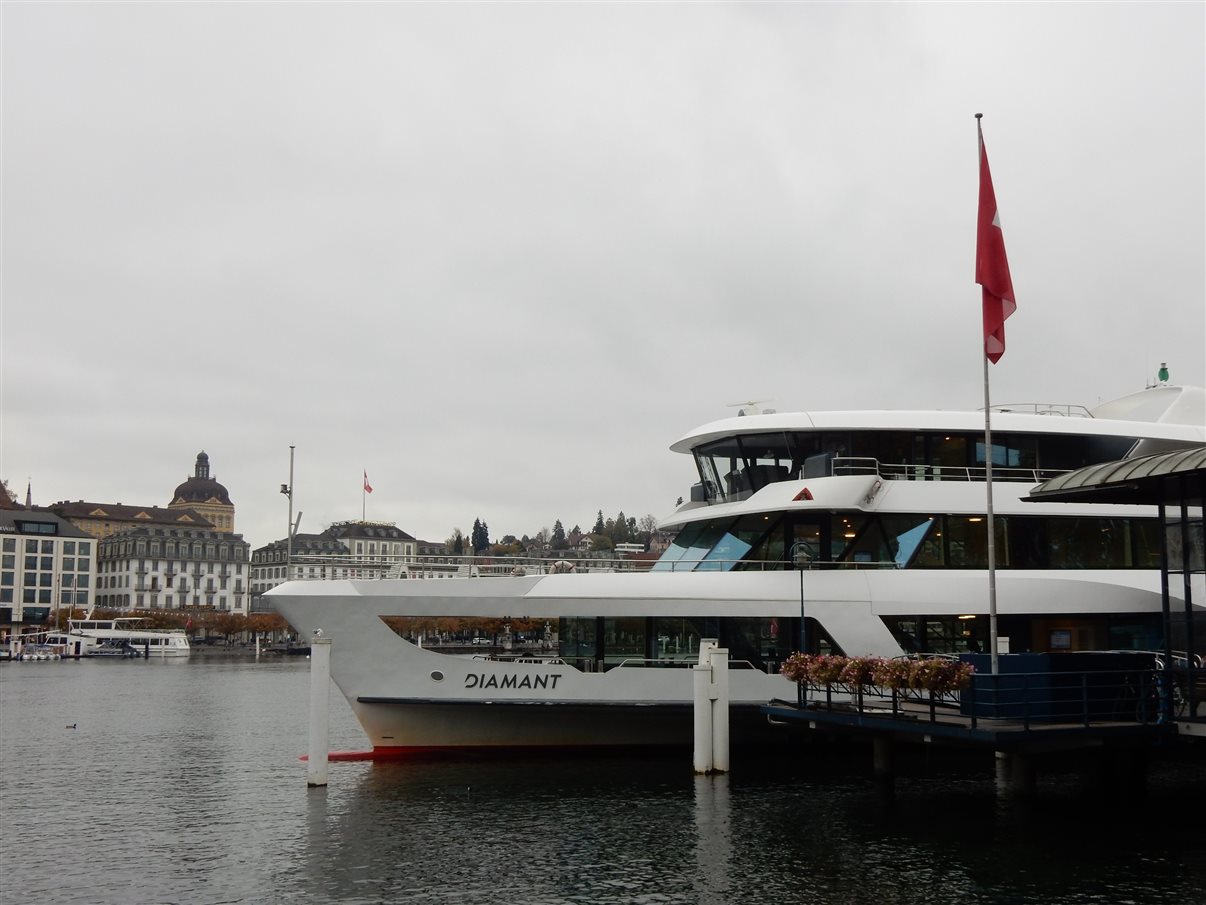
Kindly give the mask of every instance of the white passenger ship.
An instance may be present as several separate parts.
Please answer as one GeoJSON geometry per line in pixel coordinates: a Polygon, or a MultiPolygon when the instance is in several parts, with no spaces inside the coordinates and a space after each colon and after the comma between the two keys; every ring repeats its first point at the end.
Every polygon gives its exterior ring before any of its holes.
{"type": "MultiPolygon", "coordinates": [[[[701,638],[714,638],[731,652],[730,686],[734,740],[757,730],[759,705],[796,694],[777,667],[795,649],[892,656],[913,652],[955,653],[986,649],[989,640],[984,421],[983,412],[874,411],[862,412],[757,413],[704,425],[671,447],[693,457],[700,477],[689,497],[660,527],[677,531],[676,540],[649,572],[630,574],[597,571],[461,579],[291,582],[267,592],[275,608],[305,637],[317,631],[332,640],[331,677],[349,701],[379,757],[444,748],[690,744],[693,661],[701,638]],[[548,625],[544,650],[493,648],[488,655],[434,650],[420,639],[451,624],[478,634],[548,625]]],[[[1014,652],[1162,648],[1159,531],[1154,507],[1024,502],[1029,489],[1045,478],[1096,462],[1206,445],[1206,396],[1199,388],[1159,386],[1089,410],[1066,405],[996,406],[991,423],[999,647],[1014,652]]],[[[1206,593],[1193,591],[1197,609],[1206,593]]]]}

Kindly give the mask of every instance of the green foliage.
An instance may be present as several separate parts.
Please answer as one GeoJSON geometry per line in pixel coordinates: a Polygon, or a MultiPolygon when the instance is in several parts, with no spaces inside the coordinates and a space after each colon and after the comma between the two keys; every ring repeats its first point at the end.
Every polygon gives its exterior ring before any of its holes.
{"type": "Polygon", "coordinates": [[[488,527],[485,522],[479,519],[475,519],[473,525],[471,537],[471,544],[474,552],[480,554],[490,547],[490,543],[488,533],[488,527]]]}

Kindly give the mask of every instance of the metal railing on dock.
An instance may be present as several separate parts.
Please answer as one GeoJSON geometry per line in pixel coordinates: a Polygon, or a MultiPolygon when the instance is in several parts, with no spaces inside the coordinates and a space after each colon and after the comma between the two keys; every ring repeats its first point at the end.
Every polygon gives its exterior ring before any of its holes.
{"type": "Polygon", "coordinates": [[[840,683],[800,683],[796,708],[802,718],[828,714],[849,725],[852,716],[860,727],[869,728],[876,722],[897,722],[921,730],[942,727],[954,730],[1031,733],[1056,729],[1091,729],[1164,725],[1181,718],[1192,717],[1191,709],[1201,698],[1194,694],[1195,685],[1206,682],[1206,670],[1189,668],[1167,670],[1154,668],[1043,672],[975,673],[965,689],[943,692],[840,683]]]}

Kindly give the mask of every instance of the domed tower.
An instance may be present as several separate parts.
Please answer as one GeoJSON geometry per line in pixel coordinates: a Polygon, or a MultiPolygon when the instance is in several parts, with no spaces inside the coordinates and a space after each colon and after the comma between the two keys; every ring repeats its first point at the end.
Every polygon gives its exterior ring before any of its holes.
{"type": "Polygon", "coordinates": [[[224,486],[210,476],[209,456],[203,451],[197,455],[194,474],[175,489],[169,509],[190,509],[198,512],[213,523],[216,530],[227,533],[233,533],[235,509],[224,486]]]}

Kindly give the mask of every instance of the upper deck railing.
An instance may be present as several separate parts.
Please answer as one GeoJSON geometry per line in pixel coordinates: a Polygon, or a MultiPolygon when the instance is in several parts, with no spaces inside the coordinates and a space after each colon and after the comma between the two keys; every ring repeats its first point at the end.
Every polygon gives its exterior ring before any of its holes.
{"type": "Polygon", "coordinates": [[[1074,404],[1030,402],[1032,403],[1020,403],[998,404],[990,406],[990,411],[996,413],[1014,413],[1048,415],[1063,417],[1092,418],[1094,417],[1088,408],[1082,405],[1074,404]]]}
{"type": "MultiPolygon", "coordinates": [[[[903,463],[884,463],[873,457],[836,457],[832,460],[831,475],[873,475],[888,480],[943,481],[983,481],[987,479],[987,468],[983,466],[928,465],[903,463]]],[[[1066,473],[1068,469],[1053,469],[1006,467],[993,465],[992,476],[994,481],[1038,483],[1066,473]]]]}
{"type": "MultiPolygon", "coordinates": [[[[649,570],[654,560],[627,556],[587,555],[567,552],[555,557],[463,555],[454,554],[429,556],[319,554],[294,555],[291,565],[290,580],[310,580],[355,578],[384,579],[435,578],[505,576],[516,577],[564,573],[635,572],[649,570]]],[[[285,564],[264,562],[254,564],[269,566],[285,564]]]]}

